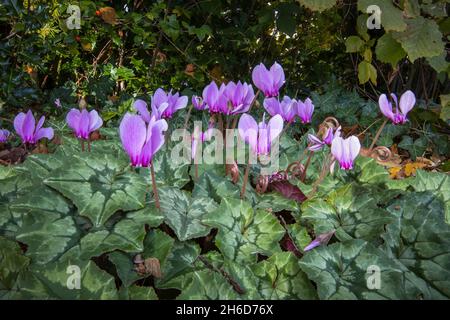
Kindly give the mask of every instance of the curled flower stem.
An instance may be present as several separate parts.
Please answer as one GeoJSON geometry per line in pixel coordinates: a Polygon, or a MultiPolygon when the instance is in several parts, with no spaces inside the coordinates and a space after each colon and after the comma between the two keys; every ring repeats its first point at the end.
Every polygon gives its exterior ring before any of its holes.
{"type": "Polygon", "coordinates": [[[151,161],[150,165],[151,173],[152,185],[155,202],[155,205],[157,209],[160,209],[159,195],[158,194],[156,182],[155,176],[153,163],[151,161]]]}
{"type": "Polygon", "coordinates": [[[381,133],[388,121],[388,119],[385,119],[384,121],[378,130],[369,148],[370,152],[372,150],[376,143],[381,133]]]}
{"type": "Polygon", "coordinates": [[[248,180],[250,165],[250,156],[249,154],[249,159],[246,167],[244,177],[243,184],[240,196],[241,199],[243,199],[245,195],[247,182],[248,180]]]}

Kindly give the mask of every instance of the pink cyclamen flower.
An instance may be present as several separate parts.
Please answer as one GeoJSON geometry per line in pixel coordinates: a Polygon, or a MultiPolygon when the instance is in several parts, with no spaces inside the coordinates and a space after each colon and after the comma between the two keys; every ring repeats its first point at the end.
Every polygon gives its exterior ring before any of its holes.
{"type": "Polygon", "coordinates": [[[138,112],[141,116],[145,122],[149,123],[152,116],[156,117],[157,120],[163,118],[172,118],[173,114],[177,111],[186,107],[188,102],[188,96],[180,96],[178,92],[174,94],[170,91],[167,94],[163,89],[159,88],[155,92],[151,99],[151,106],[152,112],[151,115],[147,107],[147,103],[143,100],[139,99],[134,102],[133,106],[138,112]]]}
{"type": "Polygon", "coordinates": [[[332,231],[322,234],[319,235],[304,248],[303,251],[305,251],[305,252],[310,250],[321,245],[325,245],[328,244],[328,243],[334,234],[336,230],[332,230],[332,231]]]}
{"type": "Polygon", "coordinates": [[[318,136],[316,136],[311,134],[308,134],[308,140],[310,144],[311,145],[307,148],[311,151],[315,152],[321,150],[325,145],[329,145],[330,146],[332,142],[335,137],[340,137],[341,135],[341,128],[340,126],[335,130],[332,128],[328,128],[322,141],[318,136]]]}
{"type": "Polygon", "coordinates": [[[157,151],[163,146],[164,142],[164,133],[162,133],[168,129],[168,123],[163,119],[158,119],[154,116],[151,117],[148,124],[138,115],[134,115],[127,113],[122,120],[119,128],[121,141],[124,148],[130,158],[132,166],[137,167],[148,167],[157,151]]]}
{"type": "Polygon", "coordinates": [[[283,128],[283,120],[280,115],[276,115],[270,119],[268,123],[265,122],[265,116],[263,116],[263,120],[259,124],[255,121],[253,117],[247,114],[243,114],[240,119],[238,124],[239,134],[242,139],[248,144],[253,152],[258,155],[267,155],[270,153],[271,147],[272,142],[279,136],[283,128]]]}
{"type": "Polygon", "coordinates": [[[384,116],[385,116],[393,122],[393,124],[404,124],[407,120],[407,113],[415,106],[416,100],[414,93],[409,90],[402,94],[400,100],[400,104],[398,104],[397,96],[395,94],[391,94],[391,96],[394,101],[396,105],[396,109],[395,113],[393,112],[392,103],[388,101],[387,95],[383,94],[379,97],[379,105],[380,109],[384,116]]]}
{"type": "Polygon", "coordinates": [[[297,111],[297,101],[285,95],[283,99],[280,103],[277,98],[274,97],[265,99],[263,105],[267,112],[272,116],[274,116],[278,114],[282,117],[284,121],[290,123],[294,122],[297,111]]]}
{"type": "Polygon", "coordinates": [[[239,80],[237,84],[231,81],[226,86],[225,94],[229,101],[226,108],[223,110],[224,114],[235,114],[244,113],[248,111],[252,102],[254,98],[254,91],[252,86],[246,83],[241,83],[239,80]]]}
{"type": "Polygon", "coordinates": [[[0,129],[0,143],[5,143],[8,139],[10,135],[10,132],[8,130],[4,129],[0,129]]]}
{"type": "Polygon", "coordinates": [[[361,146],[359,139],[355,136],[351,136],[345,140],[341,137],[335,137],[332,142],[331,147],[331,152],[335,159],[339,162],[341,169],[345,170],[349,170],[353,168],[353,163],[356,157],[358,156],[361,146]]]}
{"type": "Polygon", "coordinates": [[[55,99],[54,103],[57,108],[61,108],[62,106],[59,98],[58,98],[56,99],[55,99]]]}
{"type": "Polygon", "coordinates": [[[213,81],[204,88],[202,95],[204,103],[208,106],[210,113],[218,113],[223,112],[228,109],[228,100],[225,92],[226,88],[225,84],[221,84],[220,88],[218,88],[217,84],[213,81]]]}
{"type": "Polygon", "coordinates": [[[308,98],[303,102],[300,100],[298,101],[297,106],[297,114],[299,117],[302,123],[306,124],[311,122],[313,113],[314,111],[314,106],[310,98],[308,98]]]}
{"type": "Polygon", "coordinates": [[[33,144],[37,143],[40,139],[45,138],[50,140],[54,137],[54,132],[52,128],[42,128],[45,120],[45,116],[42,116],[36,125],[34,116],[30,109],[26,114],[21,112],[15,117],[14,122],[14,127],[16,132],[21,138],[23,143],[28,143],[33,144]]]}
{"type": "Polygon", "coordinates": [[[265,97],[273,97],[278,96],[279,90],[285,82],[285,77],[283,69],[279,64],[275,62],[271,67],[269,71],[262,62],[254,68],[252,72],[252,80],[256,87],[264,93],[265,97]]]}
{"type": "Polygon", "coordinates": [[[103,125],[103,121],[99,115],[98,115],[97,111],[93,110],[89,112],[85,109],[80,110],[78,109],[71,109],[68,113],[66,117],[66,121],[69,127],[73,130],[76,137],[80,139],[88,140],[91,133],[99,129],[103,125]]]}
{"type": "Polygon", "coordinates": [[[201,97],[194,95],[193,94],[191,101],[194,108],[201,111],[206,109],[208,108],[207,104],[203,101],[202,97],[201,97]]]}

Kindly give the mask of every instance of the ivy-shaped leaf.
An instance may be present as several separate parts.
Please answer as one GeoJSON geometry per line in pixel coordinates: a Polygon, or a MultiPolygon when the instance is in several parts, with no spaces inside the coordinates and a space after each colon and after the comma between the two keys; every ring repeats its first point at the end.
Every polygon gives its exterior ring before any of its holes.
{"type": "Polygon", "coordinates": [[[285,252],[281,252],[274,255],[268,259],[257,264],[252,268],[256,277],[258,278],[257,290],[264,299],[278,299],[282,300],[289,299],[298,299],[307,300],[316,299],[317,297],[315,289],[304,273],[299,267],[297,258],[291,253],[285,252]]]}
{"type": "Polygon", "coordinates": [[[385,242],[382,247],[388,252],[389,256],[395,258],[404,266],[418,277],[423,279],[427,288],[422,290],[425,299],[450,298],[450,226],[444,223],[444,207],[442,201],[428,191],[421,193],[410,193],[398,200],[394,201],[388,209],[395,217],[395,222],[387,226],[386,232],[383,236],[385,242]]]}
{"type": "Polygon", "coordinates": [[[377,198],[368,189],[350,184],[331,192],[325,199],[318,198],[307,201],[302,205],[302,217],[313,224],[314,228],[316,234],[321,234],[336,230],[336,237],[341,240],[345,240],[353,238],[360,238],[370,240],[379,236],[384,229],[384,225],[390,222],[392,218],[389,213],[377,205],[377,198]]]}
{"type": "Polygon", "coordinates": [[[204,217],[209,213],[215,210],[217,206],[213,199],[204,197],[198,198],[191,198],[188,192],[174,188],[165,187],[159,189],[161,201],[161,210],[165,216],[165,221],[175,232],[179,240],[183,241],[194,238],[205,236],[209,233],[211,228],[204,224],[203,221],[204,217]]]}
{"type": "Polygon", "coordinates": [[[362,239],[357,239],[339,243],[318,247],[306,253],[299,262],[301,268],[317,286],[318,294],[320,299],[414,299],[419,298],[420,292],[412,280],[408,270],[398,265],[382,251],[362,239]]]}
{"type": "Polygon", "coordinates": [[[108,154],[100,155],[92,154],[81,157],[76,157],[78,161],[74,160],[67,163],[62,167],[52,172],[48,178],[44,180],[45,184],[60,192],[74,203],[79,210],[79,214],[88,217],[95,227],[103,225],[116,211],[121,210],[125,211],[136,210],[144,206],[144,197],[147,189],[144,180],[136,174],[132,172],[127,163],[120,161],[108,154]]]}
{"type": "Polygon", "coordinates": [[[278,242],[284,234],[284,230],[275,217],[269,212],[261,210],[254,210],[251,205],[247,202],[240,200],[228,198],[224,198],[221,203],[218,209],[209,215],[204,221],[206,224],[219,229],[216,239],[216,245],[227,259],[237,262],[252,262],[256,261],[256,254],[259,253],[269,256],[280,250],[278,242]]]}

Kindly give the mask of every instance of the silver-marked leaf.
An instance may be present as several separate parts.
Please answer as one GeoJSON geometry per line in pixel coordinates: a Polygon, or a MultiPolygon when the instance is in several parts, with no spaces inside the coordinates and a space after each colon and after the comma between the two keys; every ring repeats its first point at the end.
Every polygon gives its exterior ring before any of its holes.
{"type": "Polygon", "coordinates": [[[257,252],[269,256],[274,253],[280,251],[279,242],[285,231],[276,218],[270,212],[261,210],[254,210],[251,205],[247,202],[240,200],[228,198],[224,198],[217,210],[210,214],[204,222],[209,225],[219,229],[216,239],[216,245],[226,258],[238,263],[245,262],[256,262],[257,252]]]}
{"type": "Polygon", "coordinates": [[[205,197],[191,198],[188,192],[174,188],[164,187],[159,189],[161,205],[161,210],[165,217],[165,221],[175,232],[179,240],[182,241],[205,236],[209,233],[211,228],[203,223],[204,216],[215,210],[217,206],[213,199],[205,197]]]}
{"type": "Polygon", "coordinates": [[[267,260],[260,262],[252,267],[255,275],[258,279],[257,289],[263,298],[264,299],[274,300],[278,299],[282,300],[287,299],[299,299],[306,300],[317,299],[317,295],[315,289],[299,266],[298,261],[294,254],[286,252],[281,252],[275,254],[267,260]]]}
{"type": "Polygon", "coordinates": [[[96,227],[103,225],[116,211],[120,210],[127,211],[136,210],[144,207],[144,198],[146,190],[145,181],[138,175],[132,172],[127,163],[120,161],[113,157],[107,154],[100,155],[94,154],[90,154],[81,156],[60,168],[51,172],[50,176],[43,182],[58,191],[68,198],[77,206],[80,215],[87,216],[96,227]]]}
{"type": "Polygon", "coordinates": [[[398,265],[382,251],[362,239],[356,239],[326,246],[321,246],[307,252],[299,262],[301,269],[307,274],[308,278],[316,283],[319,297],[321,299],[414,299],[419,298],[420,292],[416,286],[412,275],[404,268],[398,265]]]}
{"type": "Polygon", "coordinates": [[[371,240],[379,236],[384,229],[384,225],[393,220],[388,212],[377,205],[377,197],[367,189],[357,185],[349,184],[330,193],[325,199],[321,198],[317,198],[307,201],[302,204],[302,217],[314,225],[315,234],[323,234],[336,229],[336,236],[340,241],[356,238],[371,240]]]}
{"type": "Polygon", "coordinates": [[[419,193],[410,193],[393,202],[387,209],[395,216],[395,222],[387,226],[386,232],[383,236],[385,243],[381,248],[385,249],[391,259],[396,260],[419,278],[423,279],[422,294],[425,299],[438,299],[450,297],[450,226],[444,222],[444,204],[437,196],[428,191],[419,193]]]}
{"type": "Polygon", "coordinates": [[[199,178],[199,179],[195,184],[192,194],[193,197],[209,197],[213,199],[218,203],[221,203],[222,198],[227,197],[239,198],[240,194],[239,186],[233,184],[231,181],[223,176],[219,176],[212,172],[204,172],[199,178]]]}

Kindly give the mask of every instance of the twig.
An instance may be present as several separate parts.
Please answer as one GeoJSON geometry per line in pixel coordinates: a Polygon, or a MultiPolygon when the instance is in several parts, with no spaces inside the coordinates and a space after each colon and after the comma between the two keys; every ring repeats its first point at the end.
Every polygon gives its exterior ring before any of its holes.
{"type": "Polygon", "coordinates": [[[377,132],[376,135],[373,140],[369,148],[369,150],[372,150],[375,145],[375,144],[377,141],[382,131],[387,123],[388,120],[386,118],[384,121],[377,132]]]}

